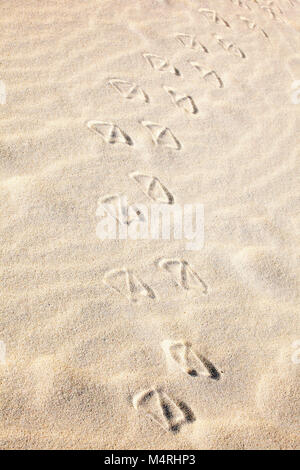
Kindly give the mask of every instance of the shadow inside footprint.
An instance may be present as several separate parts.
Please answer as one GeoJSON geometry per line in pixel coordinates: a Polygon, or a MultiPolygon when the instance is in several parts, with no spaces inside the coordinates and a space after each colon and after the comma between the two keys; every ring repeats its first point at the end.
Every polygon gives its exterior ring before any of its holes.
{"type": "Polygon", "coordinates": [[[178,406],[181,410],[185,416],[185,418],[186,422],[191,423],[195,421],[196,419],[195,415],[185,402],[182,401],[178,403],[178,406]]]}
{"type": "MultiPolygon", "coordinates": [[[[203,356],[199,355],[199,358],[202,362],[208,371],[210,375],[210,378],[215,380],[219,380],[221,376],[220,374],[213,364],[207,359],[203,356]]],[[[190,375],[192,375],[191,373],[190,375]]]]}

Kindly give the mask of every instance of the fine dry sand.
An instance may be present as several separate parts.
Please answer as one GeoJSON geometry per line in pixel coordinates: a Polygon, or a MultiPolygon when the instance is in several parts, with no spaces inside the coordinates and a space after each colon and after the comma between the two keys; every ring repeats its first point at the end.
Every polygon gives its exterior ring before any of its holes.
{"type": "Polygon", "coordinates": [[[8,449],[299,449],[299,373],[300,369],[299,280],[299,110],[295,81],[300,80],[300,2],[296,0],[28,0],[0,1],[0,80],[6,85],[6,103],[0,105],[1,292],[0,339],[7,352],[0,364],[0,448],[8,449]],[[130,202],[150,204],[145,177],[136,184],[132,172],[157,178],[164,185],[152,193],[154,200],[164,187],[177,204],[203,203],[205,212],[205,245],[200,251],[186,251],[185,240],[101,240],[96,236],[98,200],[109,194],[124,194],[130,202]],[[142,283],[129,294],[126,270],[142,283]],[[111,123],[107,127],[93,121],[111,123]]]}

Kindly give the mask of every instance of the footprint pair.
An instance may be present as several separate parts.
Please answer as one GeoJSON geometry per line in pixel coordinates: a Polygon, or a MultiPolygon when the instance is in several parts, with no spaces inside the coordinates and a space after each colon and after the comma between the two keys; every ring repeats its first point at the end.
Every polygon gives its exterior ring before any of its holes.
{"type": "MultiPolygon", "coordinates": [[[[170,431],[174,433],[179,432],[182,425],[195,421],[195,417],[191,409],[182,401],[175,401],[160,388],[154,387],[149,389],[138,392],[133,398],[133,407],[139,412],[150,418],[166,431],[170,431]]],[[[221,376],[212,363],[202,356],[195,353],[190,344],[182,341],[165,340],[160,344],[166,355],[168,365],[178,367],[181,371],[190,376],[195,378],[201,376],[217,380],[221,376]]]]}
{"type": "MultiPolygon", "coordinates": [[[[105,142],[111,144],[125,144],[131,146],[135,145],[131,137],[117,125],[111,122],[100,121],[96,120],[89,120],[86,124],[89,129],[100,135],[105,142]]],[[[169,128],[149,121],[141,121],[140,123],[150,132],[152,139],[155,145],[170,148],[176,150],[181,150],[181,144],[169,128]]]]}
{"type": "MultiPolygon", "coordinates": [[[[158,298],[152,288],[130,270],[126,268],[121,269],[114,269],[109,271],[104,274],[103,282],[106,285],[127,298],[132,302],[137,302],[143,297],[149,297],[152,299],[158,298]]],[[[175,259],[169,259],[163,258],[158,261],[157,266],[159,268],[167,271],[172,275],[175,285],[186,290],[193,289],[200,290],[204,296],[208,293],[208,288],[206,284],[185,260],[175,259]]]]}

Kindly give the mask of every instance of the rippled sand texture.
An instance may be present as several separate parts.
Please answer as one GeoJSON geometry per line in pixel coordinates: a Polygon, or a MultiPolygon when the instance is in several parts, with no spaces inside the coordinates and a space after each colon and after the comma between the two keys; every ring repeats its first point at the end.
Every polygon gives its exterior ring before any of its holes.
{"type": "Polygon", "coordinates": [[[299,449],[299,401],[300,341],[298,276],[299,236],[299,129],[300,105],[292,102],[293,82],[300,79],[299,61],[300,41],[300,1],[234,0],[183,1],[117,0],[16,0],[0,4],[0,77],[7,90],[6,104],[0,104],[1,295],[0,339],[6,346],[6,360],[0,363],[0,446],[5,449],[94,449],[299,449]],[[199,251],[186,251],[185,240],[102,241],[96,236],[98,199],[117,194],[125,194],[130,202],[149,204],[160,193],[179,204],[204,203],[205,212],[205,247],[199,251]],[[159,183],[148,198],[143,175],[154,176],[159,183]]]}

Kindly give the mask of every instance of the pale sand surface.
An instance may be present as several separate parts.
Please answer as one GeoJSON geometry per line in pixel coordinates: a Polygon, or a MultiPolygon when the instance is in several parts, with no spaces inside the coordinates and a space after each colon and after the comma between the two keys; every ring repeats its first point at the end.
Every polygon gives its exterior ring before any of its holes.
{"type": "Polygon", "coordinates": [[[2,449],[77,449],[299,449],[299,356],[294,343],[300,339],[299,310],[299,130],[300,106],[292,103],[292,82],[300,79],[300,1],[174,0],[46,0],[0,1],[0,79],[6,84],[7,102],[0,106],[1,293],[0,340],[6,344],[6,361],[0,365],[0,445],[2,449]],[[98,199],[108,194],[124,193],[130,201],[150,204],[150,200],[128,175],[133,171],[157,177],[166,186],[178,204],[203,202],[205,210],[205,247],[200,251],[186,251],[184,241],[100,241],[96,235],[98,199]],[[119,293],[102,282],[106,271],[126,267],[153,289],[156,298],[139,296],[139,302],[131,302],[124,281],[119,293]],[[185,259],[206,283],[207,293],[201,288],[183,289],[166,270],[157,268],[157,259],[185,259]],[[86,125],[90,119],[114,123],[131,137],[133,145],[107,143],[86,125]],[[176,150],[154,142],[141,121],[150,121],[170,129],[182,147],[176,150]],[[136,83],[150,99],[146,103],[140,90],[133,99],[126,99],[107,82],[114,78],[136,83]],[[176,106],[163,86],[192,97],[199,113],[191,114],[176,106]],[[190,375],[177,357],[187,341],[191,346],[199,376],[190,375]],[[145,53],[161,56],[180,71],[180,75],[154,69],[143,57],[145,53]],[[185,47],[174,37],[179,33],[195,36],[208,50],[185,47]],[[199,356],[211,361],[220,377],[202,376],[199,356]],[[201,73],[190,61],[217,73],[224,87],[203,78],[201,73]],[[208,20],[198,8],[214,9],[219,15],[208,20]],[[169,429],[176,418],[182,424],[176,433],[169,429]],[[168,341],[179,342],[172,359],[168,341]],[[162,415],[163,403],[172,410],[173,417],[162,415]]]}

